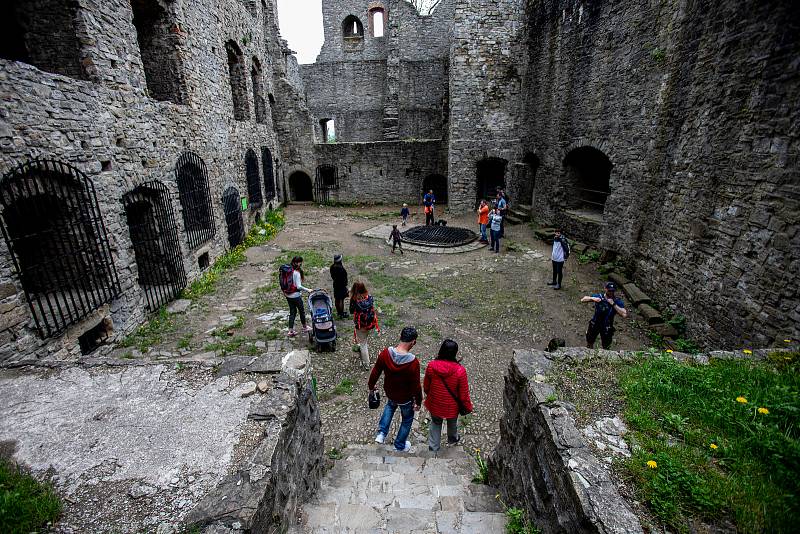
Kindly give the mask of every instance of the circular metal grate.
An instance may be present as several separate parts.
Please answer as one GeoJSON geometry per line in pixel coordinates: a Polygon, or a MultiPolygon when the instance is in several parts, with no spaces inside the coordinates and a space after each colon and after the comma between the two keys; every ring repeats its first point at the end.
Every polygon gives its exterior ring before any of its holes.
{"type": "Polygon", "coordinates": [[[407,230],[401,234],[404,242],[420,245],[438,247],[454,247],[464,245],[474,241],[479,237],[476,233],[468,229],[464,228],[444,226],[420,226],[407,230]]]}

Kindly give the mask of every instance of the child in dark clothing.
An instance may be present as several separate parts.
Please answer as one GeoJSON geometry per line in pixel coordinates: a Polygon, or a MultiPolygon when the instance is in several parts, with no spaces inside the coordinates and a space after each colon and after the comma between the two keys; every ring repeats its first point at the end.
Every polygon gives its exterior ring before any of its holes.
{"type": "Polygon", "coordinates": [[[405,203],[404,203],[400,213],[402,220],[402,226],[405,227],[407,223],[407,220],[410,214],[410,211],[407,204],[405,203]]]}
{"type": "Polygon", "coordinates": [[[396,225],[393,225],[392,231],[390,235],[390,239],[392,240],[392,253],[395,253],[395,250],[398,246],[402,255],[403,253],[402,245],[401,243],[402,239],[401,234],[399,230],[396,225]]]}

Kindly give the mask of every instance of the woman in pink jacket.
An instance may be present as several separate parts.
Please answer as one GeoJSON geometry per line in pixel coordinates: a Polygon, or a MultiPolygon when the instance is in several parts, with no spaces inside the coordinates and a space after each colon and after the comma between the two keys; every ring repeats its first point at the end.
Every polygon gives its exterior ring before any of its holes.
{"type": "Polygon", "coordinates": [[[447,419],[448,444],[455,444],[460,440],[457,423],[459,414],[470,413],[474,410],[470,397],[466,371],[457,358],[458,346],[454,340],[446,339],[442,344],[437,358],[428,364],[424,376],[423,389],[426,396],[425,405],[431,414],[431,421],[428,444],[431,451],[436,451],[440,450],[441,434],[443,421],[447,419]]]}

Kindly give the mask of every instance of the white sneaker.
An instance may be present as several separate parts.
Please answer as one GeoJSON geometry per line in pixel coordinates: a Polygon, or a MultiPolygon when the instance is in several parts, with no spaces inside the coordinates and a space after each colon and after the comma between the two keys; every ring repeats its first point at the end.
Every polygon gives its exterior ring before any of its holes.
{"type": "Polygon", "coordinates": [[[385,440],[385,436],[383,433],[379,432],[376,437],[375,440],[376,443],[380,444],[384,444],[385,440]]]}
{"type": "Polygon", "coordinates": [[[404,449],[403,448],[400,452],[410,453],[414,451],[413,450],[411,442],[407,441],[406,441],[404,449]]]}

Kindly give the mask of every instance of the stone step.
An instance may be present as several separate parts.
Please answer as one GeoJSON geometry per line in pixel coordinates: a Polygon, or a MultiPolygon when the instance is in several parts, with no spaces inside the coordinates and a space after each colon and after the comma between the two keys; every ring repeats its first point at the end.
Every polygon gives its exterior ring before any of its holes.
{"type": "Polygon", "coordinates": [[[518,225],[523,223],[524,221],[514,215],[509,213],[505,218],[505,222],[510,225],[518,225]]]}
{"type": "Polygon", "coordinates": [[[484,534],[505,532],[507,521],[504,513],[437,511],[422,509],[387,507],[382,508],[367,506],[327,504],[304,513],[303,523],[291,528],[289,532],[296,534],[355,534],[390,533],[405,534],[409,533],[464,534],[484,534]]]}
{"type": "Polygon", "coordinates": [[[509,215],[522,221],[527,222],[530,220],[531,216],[529,211],[524,211],[514,207],[508,209],[509,215]]]}

